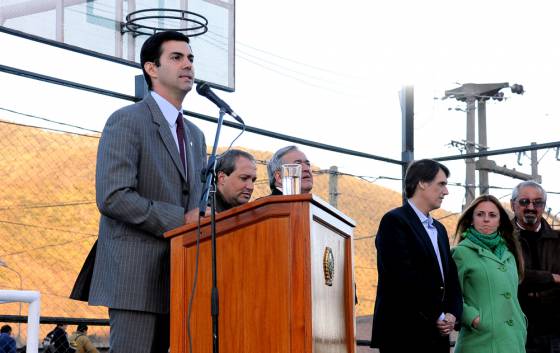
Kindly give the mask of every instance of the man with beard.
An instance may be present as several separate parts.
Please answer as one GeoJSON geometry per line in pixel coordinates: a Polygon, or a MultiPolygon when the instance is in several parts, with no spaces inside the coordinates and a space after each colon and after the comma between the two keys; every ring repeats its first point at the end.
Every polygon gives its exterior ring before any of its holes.
{"type": "Polygon", "coordinates": [[[527,353],[560,352],[560,232],[553,230],[546,220],[542,216],[546,203],[547,195],[544,189],[537,183],[533,181],[524,181],[516,186],[512,192],[511,206],[515,214],[514,220],[516,232],[521,244],[524,262],[524,278],[519,287],[519,300],[522,308],[528,319],[527,353]]]}
{"type": "Polygon", "coordinates": [[[301,192],[302,194],[311,192],[313,185],[313,177],[311,169],[311,165],[305,154],[299,150],[296,146],[293,145],[284,147],[275,152],[268,164],[267,169],[269,181],[269,185],[271,190],[271,195],[282,195],[282,183],[281,168],[283,164],[299,164],[302,166],[301,171],[301,192]]]}
{"type": "Polygon", "coordinates": [[[231,149],[226,152],[219,157],[216,165],[217,190],[216,197],[216,212],[221,212],[246,203],[250,200],[254,189],[254,183],[256,180],[256,162],[253,156],[249,153],[241,150],[231,149]]]}

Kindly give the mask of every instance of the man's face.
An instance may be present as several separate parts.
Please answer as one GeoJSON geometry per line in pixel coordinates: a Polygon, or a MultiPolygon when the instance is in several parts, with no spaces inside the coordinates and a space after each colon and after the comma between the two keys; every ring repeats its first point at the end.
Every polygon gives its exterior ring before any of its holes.
{"type": "Polygon", "coordinates": [[[194,58],[189,44],[183,41],[178,41],[173,40],[162,43],[162,53],[159,59],[160,66],[150,63],[151,70],[147,70],[152,79],[154,90],[163,96],[170,95],[183,95],[187,93],[192,89],[194,81],[194,69],[193,62],[194,58]]]}
{"type": "Polygon", "coordinates": [[[536,188],[531,186],[527,186],[520,189],[518,197],[516,199],[511,201],[511,206],[515,214],[516,219],[523,228],[532,229],[538,226],[545,207],[544,195],[536,188]]]}
{"type": "MultiPolygon", "coordinates": [[[[311,166],[309,161],[303,152],[296,150],[292,150],[284,155],[282,158],[282,164],[300,164],[302,169],[301,193],[307,193],[311,192],[313,185],[313,176],[311,170],[311,166]]],[[[276,183],[277,187],[282,185],[281,180],[281,172],[277,171],[275,174],[276,183]]]]}
{"type": "Polygon", "coordinates": [[[235,164],[235,169],[229,176],[222,172],[218,172],[218,181],[217,186],[224,200],[229,204],[233,206],[237,206],[247,203],[251,198],[254,187],[254,183],[256,179],[256,164],[252,161],[244,157],[238,157],[235,164]]]}
{"type": "Polygon", "coordinates": [[[444,198],[448,193],[447,184],[447,178],[444,172],[440,169],[433,180],[429,182],[419,182],[416,191],[423,200],[427,207],[428,207],[428,211],[434,210],[440,208],[442,202],[444,198]]]}

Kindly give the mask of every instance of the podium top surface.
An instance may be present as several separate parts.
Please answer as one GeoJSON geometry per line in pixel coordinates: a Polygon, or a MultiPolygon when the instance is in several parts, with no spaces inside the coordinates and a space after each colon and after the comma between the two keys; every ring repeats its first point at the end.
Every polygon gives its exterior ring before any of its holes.
{"type": "MultiPolygon", "coordinates": [[[[338,210],[319,197],[308,192],[307,194],[291,195],[274,195],[262,197],[250,202],[216,214],[216,220],[229,217],[236,214],[246,212],[260,207],[265,205],[279,203],[302,202],[309,202],[315,206],[327,212],[352,227],[356,226],[355,221],[338,210]]],[[[193,222],[169,231],[164,234],[164,238],[169,238],[187,231],[197,228],[197,223],[193,222]]],[[[200,219],[200,226],[202,227],[210,223],[210,216],[200,219]]]]}

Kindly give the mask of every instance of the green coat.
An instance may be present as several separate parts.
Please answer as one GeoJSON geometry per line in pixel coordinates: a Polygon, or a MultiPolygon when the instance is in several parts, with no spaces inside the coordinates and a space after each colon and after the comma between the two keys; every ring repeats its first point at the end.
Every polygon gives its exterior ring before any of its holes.
{"type": "Polygon", "coordinates": [[[526,330],[527,323],[518,301],[518,277],[515,259],[511,252],[506,251],[500,260],[491,251],[482,248],[466,238],[452,250],[452,256],[456,263],[464,301],[461,328],[454,353],[525,353],[526,330]],[[480,323],[477,329],[472,327],[472,321],[480,315],[480,323]]]}

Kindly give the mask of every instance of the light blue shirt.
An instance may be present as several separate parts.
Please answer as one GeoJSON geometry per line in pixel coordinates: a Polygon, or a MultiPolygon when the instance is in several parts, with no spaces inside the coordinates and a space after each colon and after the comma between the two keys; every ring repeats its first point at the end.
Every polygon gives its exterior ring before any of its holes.
{"type": "MultiPolygon", "coordinates": [[[[158,106],[169,126],[172,135],[176,144],[177,150],[179,151],[179,143],[177,134],[176,129],[177,125],[176,122],[178,114],[183,112],[179,110],[164,98],[160,95],[154,91],[150,91],[150,93],[156,102],[158,106]]],[[[185,150],[186,152],[186,145],[185,150]]],[[[186,166],[186,160],[185,163],[186,166]]]]}
{"type": "Polygon", "coordinates": [[[445,280],[442,266],[441,257],[438,245],[438,235],[437,228],[433,224],[433,219],[430,215],[426,216],[423,212],[418,209],[409,198],[407,201],[414,211],[420,220],[428,235],[431,242],[437,258],[442,278],[445,280]]]}

